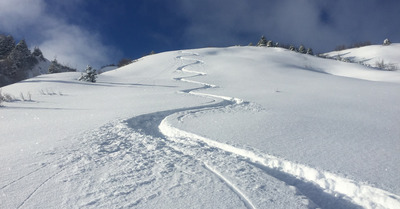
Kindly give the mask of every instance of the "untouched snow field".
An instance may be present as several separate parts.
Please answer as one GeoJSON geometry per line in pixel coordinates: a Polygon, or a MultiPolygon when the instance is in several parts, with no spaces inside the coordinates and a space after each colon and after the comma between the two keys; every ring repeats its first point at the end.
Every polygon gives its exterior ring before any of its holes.
{"type": "Polygon", "coordinates": [[[338,58],[338,57],[347,59],[352,62],[355,62],[377,67],[377,62],[387,64],[391,64],[395,65],[400,70],[400,61],[399,57],[400,45],[399,43],[394,43],[388,46],[380,45],[373,45],[356,48],[349,49],[338,51],[328,52],[323,55],[334,58],[338,58]]]}
{"type": "MultiPolygon", "coordinates": [[[[80,73],[68,73],[44,75],[2,88],[2,92],[27,99],[31,94],[31,101],[19,101],[4,103],[0,110],[0,208],[400,208],[400,71],[380,71],[359,65],[305,55],[278,48],[232,47],[228,48],[210,48],[168,52],[145,57],[130,65],[100,74],[97,83],[77,82],[80,73]]],[[[387,47],[399,47],[395,44],[387,47]]]]}

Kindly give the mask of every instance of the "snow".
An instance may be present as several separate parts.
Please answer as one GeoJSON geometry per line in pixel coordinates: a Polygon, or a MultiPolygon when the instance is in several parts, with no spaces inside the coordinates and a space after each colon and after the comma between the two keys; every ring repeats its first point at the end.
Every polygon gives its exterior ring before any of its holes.
{"type": "Polygon", "coordinates": [[[384,61],[384,63],[389,64],[393,64],[398,67],[400,67],[400,61],[399,57],[400,45],[399,43],[394,43],[390,45],[373,45],[356,48],[354,48],[338,51],[329,52],[324,54],[325,55],[332,58],[336,58],[338,57],[345,58],[353,62],[361,63],[377,67],[375,63],[384,61]]]}
{"type": "MultiPolygon", "coordinates": [[[[347,63],[301,54],[278,48],[250,47],[230,47],[226,48],[209,48],[167,52],[145,57],[132,64],[100,74],[96,83],[78,82],[79,73],[66,73],[43,75],[1,88],[2,92],[16,96],[30,93],[33,101],[19,101],[4,103],[0,110],[0,159],[2,163],[0,170],[0,208],[248,208],[400,208],[400,202],[400,142],[400,96],[400,71],[379,71],[356,63],[347,63]]],[[[387,47],[398,47],[398,43],[387,47]]],[[[397,50],[397,61],[400,55],[397,50]]]]}

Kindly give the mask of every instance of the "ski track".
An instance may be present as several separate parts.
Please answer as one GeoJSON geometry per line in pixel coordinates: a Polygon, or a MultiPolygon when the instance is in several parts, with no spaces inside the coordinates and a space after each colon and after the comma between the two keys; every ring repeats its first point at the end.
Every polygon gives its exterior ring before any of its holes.
{"type": "MultiPolygon", "coordinates": [[[[51,164],[57,167],[45,180],[38,183],[17,206],[17,208],[30,207],[38,191],[56,177],[67,185],[64,193],[57,197],[66,208],[117,208],[148,208],[154,206],[151,202],[163,202],[165,207],[188,208],[194,205],[180,205],[179,199],[197,195],[193,189],[214,188],[217,192],[203,200],[192,199],[201,207],[212,208],[218,199],[237,197],[232,207],[259,208],[272,208],[278,206],[284,208],[293,208],[302,206],[309,208],[400,208],[400,197],[380,189],[365,185],[326,171],[320,170],[263,153],[253,148],[226,144],[175,128],[169,123],[169,119],[181,120],[191,114],[216,110],[223,111],[233,111],[238,108],[251,105],[251,103],[234,97],[216,95],[198,92],[211,88],[218,88],[217,85],[194,81],[188,79],[207,75],[206,73],[187,69],[193,66],[202,65],[203,61],[194,58],[200,54],[180,51],[181,55],[176,57],[183,64],[175,70],[190,75],[174,78],[176,81],[187,82],[199,85],[201,87],[179,91],[180,93],[209,98],[211,102],[198,106],[157,112],[141,115],[125,120],[111,122],[97,129],[76,137],[79,143],[67,149],[63,147],[55,152],[58,156],[51,164]],[[222,188],[229,193],[219,192],[222,188]]],[[[50,170],[47,163],[1,187],[0,191],[18,185],[19,181],[41,170],[50,170]]]]}
{"type": "Polygon", "coordinates": [[[252,203],[250,199],[242,192],[241,192],[239,188],[238,188],[231,182],[219,172],[214,168],[205,163],[204,166],[206,169],[213,173],[217,176],[224,182],[228,185],[229,188],[241,198],[248,209],[254,209],[256,208],[252,203]]]}
{"type": "Polygon", "coordinates": [[[20,208],[34,195],[37,191],[49,181],[66,169],[67,168],[62,168],[64,169],[61,169],[55,173],[50,176],[41,183],[27,196],[17,208],[19,209],[20,208]]]}

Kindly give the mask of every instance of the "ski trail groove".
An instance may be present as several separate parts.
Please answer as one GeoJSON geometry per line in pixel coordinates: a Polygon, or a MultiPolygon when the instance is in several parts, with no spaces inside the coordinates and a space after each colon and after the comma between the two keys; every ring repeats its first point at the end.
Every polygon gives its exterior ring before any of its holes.
{"type": "Polygon", "coordinates": [[[232,191],[238,195],[248,209],[256,209],[256,208],[248,197],[238,188],[231,182],[226,178],[219,172],[214,168],[210,166],[206,163],[204,163],[204,167],[208,170],[214,174],[224,182],[232,191]]]}
{"type": "Polygon", "coordinates": [[[44,164],[46,165],[41,165],[43,166],[39,167],[32,171],[14,180],[13,180],[0,188],[0,190],[4,189],[9,186],[25,178],[26,177],[30,176],[30,175],[35,173],[40,170],[46,167],[49,164],[44,164]]]}
{"type": "MultiPolygon", "coordinates": [[[[161,134],[168,138],[186,138],[203,142],[213,147],[247,158],[251,162],[257,165],[271,169],[274,169],[304,181],[311,182],[321,188],[324,192],[333,196],[342,196],[343,199],[348,199],[357,204],[366,208],[400,208],[400,197],[383,190],[366,185],[360,184],[351,180],[326,171],[322,171],[300,164],[292,162],[269,155],[250,151],[215,141],[172,127],[167,121],[168,117],[179,115],[180,111],[175,111],[173,114],[169,115],[162,120],[158,127],[161,134]]],[[[211,98],[220,99],[227,101],[232,105],[243,103],[243,100],[237,98],[196,92],[192,91],[203,89],[212,88],[217,86],[210,84],[189,80],[184,77],[174,78],[177,80],[203,85],[203,87],[183,91],[184,93],[211,98]]],[[[194,60],[195,62],[176,69],[183,72],[194,73],[197,75],[189,77],[203,76],[206,75],[205,73],[186,70],[187,66],[203,63],[203,61],[192,59],[188,59],[181,56],[176,57],[180,59],[194,60]]],[[[197,56],[199,54],[187,54],[197,56]]]]}
{"type": "Polygon", "coordinates": [[[22,201],[22,203],[17,207],[18,209],[22,207],[37,191],[49,181],[59,174],[67,168],[65,166],[64,168],[60,170],[53,174],[45,180],[40,184],[28,195],[26,199],[22,201]]]}

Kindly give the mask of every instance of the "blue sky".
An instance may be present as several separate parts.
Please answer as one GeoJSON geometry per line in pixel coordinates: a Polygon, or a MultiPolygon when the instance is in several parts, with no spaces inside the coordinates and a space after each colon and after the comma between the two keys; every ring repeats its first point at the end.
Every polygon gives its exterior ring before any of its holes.
{"type": "Polygon", "coordinates": [[[137,58],[154,50],[155,52],[213,46],[219,47],[237,45],[246,45],[251,42],[256,43],[261,35],[281,43],[298,45],[303,44],[307,47],[312,47],[315,52],[327,52],[342,44],[349,45],[356,42],[369,41],[380,45],[386,37],[393,42],[400,42],[400,2],[396,0],[217,0],[67,0],[0,0],[0,33],[11,34],[18,40],[24,38],[31,47],[38,45],[48,59],[57,58],[60,62],[81,69],[88,64],[98,67],[116,62],[123,57],[137,58]]]}

